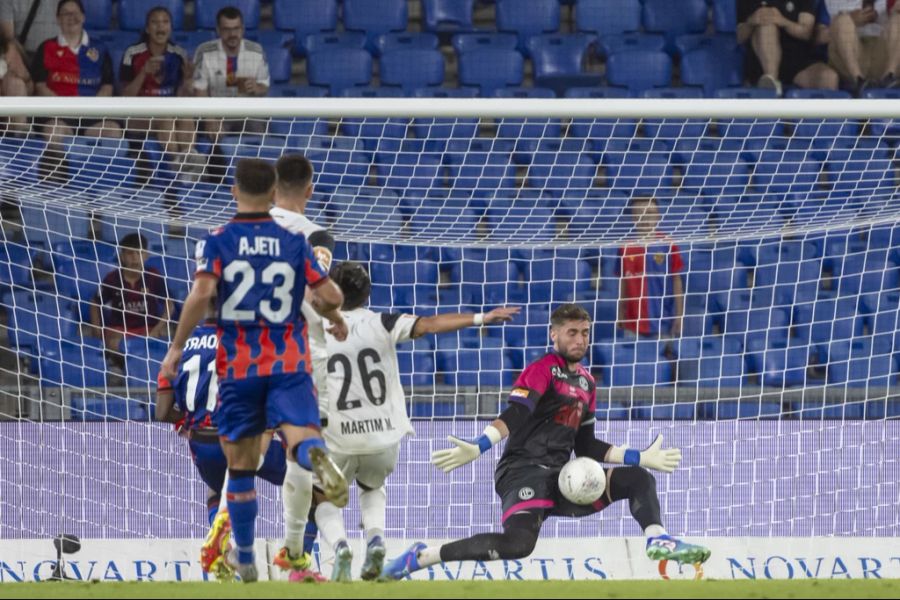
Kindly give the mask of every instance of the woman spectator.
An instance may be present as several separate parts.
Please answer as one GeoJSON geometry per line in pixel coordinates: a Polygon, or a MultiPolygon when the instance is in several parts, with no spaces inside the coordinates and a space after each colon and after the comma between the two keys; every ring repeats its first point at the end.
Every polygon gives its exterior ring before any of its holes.
{"type": "Polygon", "coordinates": [[[34,88],[29,71],[25,64],[24,53],[18,43],[14,40],[9,40],[0,35],[0,95],[7,96],[27,96],[32,94],[34,88]]]}
{"type": "MultiPolygon", "coordinates": [[[[193,67],[185,50],[171,42],[172,26],[172,16],[167,8],[158,5],[148,12],[141,41],[125,50],[120,68],[120,79],[123,96],[166,97],[193,95],[192,85],[193,67]]],[[[136,119],[130,122],[133,128],[152,132],[163,148],[169,165],[195,164],[197,157],[193,150],[196,133],[196,122],[191,119],[156,118],[151,121],[144,119],[136,119]]]]}

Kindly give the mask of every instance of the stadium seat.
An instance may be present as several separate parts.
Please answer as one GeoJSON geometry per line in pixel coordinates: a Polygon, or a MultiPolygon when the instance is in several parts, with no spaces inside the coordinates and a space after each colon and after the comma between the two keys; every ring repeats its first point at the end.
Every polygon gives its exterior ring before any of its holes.
{"type": "Polygon", "coordinates": [[[435,35],[430,33],[412,32],[400,32],[384,33],[376,39],[376,46],[379,56],[383,56],[385,52],[404,50],[439,50],[439,38],[435,35]]]}
{"type": "Polygon", "coordinates": [[[706,29],[708,8],[704,0],[681,0],[677,3],[670,0],[644,0],[642,18],[645,31],[652,33],[664,33],[667,38],[667,49],[670,53],[674,51],[674,42],[676,37],[689,33],[703,33],[706,29]]]}
{"type": "Polygon", "coordinates": [[[75,136],[68,147],[66,156],[69,166],[69,180],[67,184],[74,190],[109,190],[132,182],[134,178],[135,161],[129,156],[129,145],[126,139],[93,138],[84,136],[75,136]]]}
{"type": "Polygon", "coordinates": [[[339,95],[342,90],[349,87],[367,85],[372,79],[372,56],[364,50],[345,48],[335,48],[325,51],[311,52],[308,61],[308,75],[311,86],[327,86],[333,96],[339,95]]]}
{"type": "Polygon", "coordinates": [[[40,370],[41,387],[105,388],[106,382],[106,366],[102,350],[92,346],[66,341],[59,344],[44,344],[41,349],[40,370]]]}
{"type": "Polygon", "coordinates": [[[429,86],[440,85],[444,79],[444,57],[438,50],[411,50],[394,50],[386,52],[380,59],[380,77],[382,85],[389,86],[400,86],[406,94],[411,94],[416,89],[429,86]]]}
{"type": "Polygon", "coordinates": [[[291,79],[292,71],[292,57],[290,48],[279,45],[264,45],[263,48],[267,58],[271,80],[274,83],[286,83],[291,79]]]}
{"type": "Polygon", "coordinates": [[[473,30],[473,16],[475,0],[423,0],[422,5],[424,16],[425,31],[440,32],[461,32],[473,30]]]}
{"type": "Polygon", "coordinates": [[[401,384],[405,387],[434,387],[435,371],[434,351],[429,337],[418,338],[413,342],[400,345],[397,348],[398,368],[399,366],[401,384]]]}
{"type": "Polygon", "coordinates": [[[626,98],[634,96],[628,89],[615,87],[589,87],[587,88],[570,88],[565,92],[564,97],[569,98],[626,98]]]}
{"type": "Polygon", "coordinates": [[[598,73],[583,72],[583,65],[586,56],[594,41],[594,36],[590,34],[544,34],[532,37],[527,43],[534,66],[535,85],[551,88],[561,95],[568,89],[574,87],[589,87],[599,85],[603,77],[598,73]]]}
{"type": "Polygon", "coordinates": [[[134,336],[124,338],[121,348],[125,357],[126,386],[136,390],[151,389],[155,387],[160,364],[168,349],[166,341],[161,340],[134,336]]]}
{"type": "Polygon", "coordinates": [[[493,348],[471,349],[465,348],[454,352],[438,351],[438,362],[443,364],[444,380],[446,385],[465,387],[482,387],[497,388],[512,385],[512,360],[506,356],[501,348],[493,348]]]}
{"type": "Polygon", "coordinates": [[[548,139],[540,142],[535,149],[532,161],[527,174],[527,182],[530,187],[540,190],[554,197],[561,198],[568,190],[588,190],[592,187],[597,168],[585,153],[563,151],[563,145],[561,141],[548,139]]]}
{"type": "Polygon", "coordinates": [[[495,50],[514,50],[517,48],[518,40],[514,34],[506,33],[497,33],[488,32],[484,33],[463,33],[453,36],[452,41],[452,46],[460,56],[471,51],[488,49],[495,50]]]}
{"type": "Polygon", "coordinates": [[[410,152],[403,152],[395,154],[378,153],[375,158],[376,174],[376,185],[393,189],[401,193],[405,192],[418,194],[435,187],[441,187],[442,165],[440,156],[434,155],[421,155],[410,152]]]}
{"type": "Polygon", "coordinates": [[[0,292],[9,291],[21,291],[32,287],[32,258],[28,248],[21,242],[7,241],[5,231],[0,231],[0,237],[4,238],[0,246],[0,292]]]}
{"type": "Polygon", "coordinates": [[[614,54],[629,51],[641,51],[664,52],[666,43],[665,39],[662,35],[633,32],[635,33],[627,33],[611,35],[600,38],[597,43],[597,51],[598,55],[608,57],[614,54]]]}
{"type": "Polygon", "coordinates": [[[454,88],[429,87],[416,89],[412,96],[422,98],[475,98],[478,94],[478,90],[474,88],[454,88]]]}
{"type": "Polygon", "coordinates": [[[359,87],[347,88],[342,91],[340,97],[349,97],[372,98],[378,97],[391,98],[405,97],[406,95],[401,88],[372,86],[359,87]]]}
{"type": "Polygon", "coordinates": [[[195,19],[198,29],[216,29],[217,25],[216,18],[219,11],[226,7],[233,7],[239,9],[242,15],[245,29],[254,30],[259,28],[260,20],[260,0],[195,0],[195,19]]]}
{"type": "Polygon", "coordinates": [[[368,49],[375,50],[375,40],[382,34],[392,31],[403,31],[407,29],[408,13],[406,0],[344,0],[343,7],[343,21],[346,31],[357,31],[365,33],[368,39],[368,49]]]}
{"type": "Polygon", "coordinates": [[[524,74],[524,61],[522,55],[512,50],[473,50],[461,54],[459,61],[459,77],[461,85],[478,87],[483,97],[488,97],[498,88],[521,85],[524,74]]]}
{"type": "Polygon", "coordinates": [[[641,5],[639,0],[579,0],[575,7],[575,22],[578,31],[595,34],[602,38],[615,34],[638,31],[641,26],[641,5]]]}
{"type": "Polygon", "coordinates": [[[625,87],[635,94],[639,94],[648,89],[655,87],[665,87],[670,85],[672,77],[672,65],[669,56],[661,52],[637,51],[627,51],[611,55],[607,61],[607,79],[610,85],[625,87]]]}
{"type": "Polygon", "coordinates": [[[743,59],[740,53],[736,50],[725,52],[715,48],[699,48],[689,52],[682,58],[681,69],[682,84],[689,86],[701,86],[707,96],[712,96],[716,91],[729,86],[740,86],[743,80],[743,59]]]}
{"type": "Polygon", "coordinates": [[[294,32],[295,38],[294,53],[303,56],[306,52],[306,40],[308,35],[326,32],[334,32],[337,26],[338,8],[338,0],[274,0],[273,9],[274,24],[277,29],[294,32]]]}
{"type": "Polygon", "coordinates": [[[312,55],[319,52],[328,52],[339,49],[355,49],[362,50],[366,49],[367,39],[364,33],[356,32],[338,32],[334,33],[321,33],[308,35],[305,42],[305,49],[308,56],[312,55]]]}
{"type": "Polygon", "coordinates": [[[85,11],[85,21],[84,25],[87,30],[107,29],[112,21],[112,0],[81,0],[85,11]]]}
{"type": "Polygon", "coordinates": [[[483,192],[489,193],[492,191],[510,189],[514,184],[515,168],[510,161],[511,147],[506,147],[502,144],[496,144],[489,141],[473,140],[472,142],[452,143],[448,146],[449,177],[451,185],[456,191],[483,192]]]}
{"type": "MultiPolygon", "coordinates": [[[[479,120],[475,119],[434,118],[428,119],[418,118],[413,120],[412,127],[416,139],[425,140],[425,151],[430,152],[436,152],[443,153],[451,142],[462,143],[474,139],[478,136],[479,120]]],[[[450,155],[446,155],[443,160],[448,163],[451,159],[450,155]]],[[[422,89],[416,91],[417,97],[420,92],[424,93],[422,89]]]]}
{"type": "Polygon", "coordinates": [[[184,0],[120,0],[119,5],[118,19],[120,29],[135,31],[142,31],[145,27],[148,11],[157,6],[162,6],[168,9],[172,15],[173,24],[173,30],[180,30],[184,28],[184,0]]]}
{"type": "Polygon", "coordinates": [[[496,0],[496,22],[498,31],[516,33],[519,39],[517,48],[524,54],[529,55],[528,40],[533,36],[543,33],[549,33],[558,31],[560,27],[560,6],[558,0],[496,0]]]}
{"type": "Polygon", "coordinates": [[[688,34],[677,37],[675,41],[675,46],[677,54],[682,57],[694,50],[703,49],[715,51],[724,54],[735,52],[739,47],[733,33],[727,34],[708,35],[704,34],[688,34]]]}
{"type": "Polygon", "coordinates": [[[497,138],[515,143],[512,159],[519,164],[529,164],[540,142],[546,140],[560,137],[562,132],[561,122],[557,119],[531,119],[509,118],[501,121],[497,129],[497,138]]]}
{"type": "Polygon", "coordinates": [[[713,20],[716,31],[720,33],[732,33],[736,31],[737,22],[736,3],[732,0],[713,0],[713,20]]]}

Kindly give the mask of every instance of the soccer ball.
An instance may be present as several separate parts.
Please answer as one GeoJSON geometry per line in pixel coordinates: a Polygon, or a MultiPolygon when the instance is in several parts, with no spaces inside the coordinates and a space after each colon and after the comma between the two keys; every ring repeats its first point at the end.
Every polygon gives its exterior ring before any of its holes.
{"type": "Polygon", "coordinates": [[[560,472],[558,482],[559,488],[563,496],[569,501],[579,505],[590,505],[601,497],[606,487],[606,478],[604,469],[599,463],[588,457],[578,457],[567,463],[560,472]]]}

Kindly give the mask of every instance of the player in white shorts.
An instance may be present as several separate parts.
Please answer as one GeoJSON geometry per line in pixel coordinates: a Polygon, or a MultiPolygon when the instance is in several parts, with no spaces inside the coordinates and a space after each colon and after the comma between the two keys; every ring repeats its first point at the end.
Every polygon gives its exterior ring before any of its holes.
{"type": "MultiPolygon", "coordinates": [[[[452,332],[468,327],[508,322],[519,312],[520,308],[498,308],[484,314],[457,313],[423,317],[407,314],[375,312],[364,307],[368,300],[371,287],[369,275],[360,264],[348,260],[331,269],[330,276],[344,294],[343,314],[349,329],[347,340],[340,342],[326,333],[328,379],[325,409],[329,425],[322,431],[332,457],[349,482],[356,481],[360,489],[360,505],[367,544],[366,556],[361,575],[363,580],[373,580],[380,574],[385,554],[384,535],[386,504],[385,481],[396,465],[402,438],[413,431],[406,409],[406,403],[400,379],[396,348],[398,344],[432,333],[452,332]]],[[[349,581],[352,556],[340,509],[330,502],[322,501],[316,507],[315,518],[324,540],[334,548],[335,559],[332,581],[349,581]]]]}

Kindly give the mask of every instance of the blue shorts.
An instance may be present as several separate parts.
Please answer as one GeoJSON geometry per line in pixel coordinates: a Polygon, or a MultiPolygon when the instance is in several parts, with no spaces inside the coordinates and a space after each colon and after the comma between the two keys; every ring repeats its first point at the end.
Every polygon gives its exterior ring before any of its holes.
{"type": "MultiPolygon", "coordinates": [[[[207,486],[216,493],[221,494],[227,469],[227,460],[220,444],[216,442],[202,442],[191,440],[189,444],[194,463],[202,479],[207,486]]],[[[282,486],[286,470],[286,454],[284,448],[278,439],[273,439],[266,454],[262,468],[257,472],[257,476],[277,486],[282,486]]]]}
{"type": "Polygon", "coordinates": [[[220,380],[219,385],[219,406],[214,416],[214,420],[220,435],[233,442],[260,434],[267,430],[276,429],[283,424],[320,429],[318,402],[311,376],[305,372],[260,376],[234,380],[220,380]]]}

